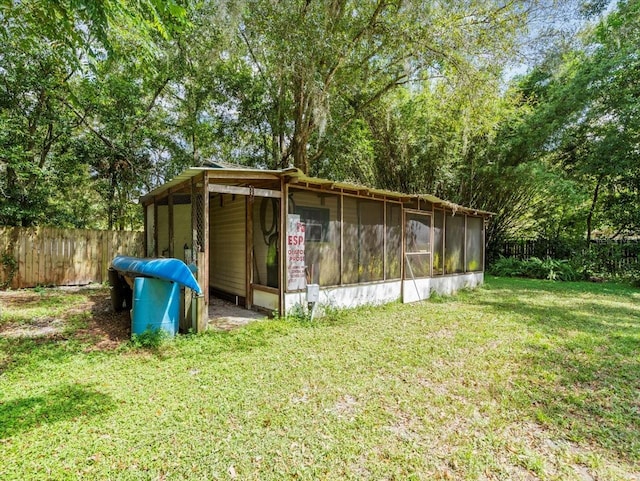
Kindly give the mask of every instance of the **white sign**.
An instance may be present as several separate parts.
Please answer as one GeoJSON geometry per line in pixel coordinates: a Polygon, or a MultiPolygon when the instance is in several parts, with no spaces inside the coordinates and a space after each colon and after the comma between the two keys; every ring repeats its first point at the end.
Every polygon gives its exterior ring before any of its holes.
{"type": "Polygon", "coordinates": [[[287,250],[286,254],[287,264],[287,290],[297,290],[304,289],[306,285],[305,254],[305,226],[300,219],[300,215],[290,213],[287,217],[287,227],[286,238],[287,250]]]}

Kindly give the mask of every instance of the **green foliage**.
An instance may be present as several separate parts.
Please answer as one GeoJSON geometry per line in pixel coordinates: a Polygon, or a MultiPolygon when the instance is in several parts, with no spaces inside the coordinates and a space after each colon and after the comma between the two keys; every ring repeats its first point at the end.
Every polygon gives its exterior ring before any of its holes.
{"type": "Polygon", "coordinates": [[[455,202],[496,212],[486,236],[492,246],[512,232],[552,237],[578,237],[597,229],[612,234],[634,232],[640,223],[640,210],[626,207],[638,204],[637,131],[635,92],[637,65],[637,2],[619,2],[608,17],[580,36],[582,43],[555,49],[532,71],[505,89],[502,66],[515,54],[532,17],[577,7],[587,19],[602,11],[607,1],[571,1],[568,6],[531,0],[451,2],[274,2],[270,0],[235,2],[36,0],[1,3],[0,47],[0,224],[130,228],[142,222],[136,198],[191,165],[201,165],[209,159],[272,168],[294,165],[311,174],[407,192],[429,192],[455,202]]]}
{"type": "MultiPolygon", "coordinates": [[[[100,48],[112,52],[114,36],[127,36],[129,40],[135,40],[144,50],[138,54],[149,54],[153,47],[153,38],[159,34],[165,39],[182,31],[188,23],[187,12],[180,0],[139,0],[135,2],[125,2],[118,0],[23,0],[19,2],[3,1],[0,5],[0,13],[3,21],[0,25],[0,40],[9,38],[24,45],[37,43],[37,38],[59,45],[58,54],[67,59],[74,57],[78,48],[91,56],[100,56],[100,48]],[[94,37],[97,44],[91,45],[88,41],[89,36],[94,37]]],[[[79,63],[86,59],[76,58],[74,63],[79,63]]]]}
{"type": "MultiPolygon", "coordinates": [[[[327,164],[334,165],[340,178],[366,177],[377,170],[371,155],[377,147],[404,156],[403,163],[409,160],[402,151],[402,131],[393,132],[389,145],[374,145],[372,141],[383,142],[384,132],[372,135],[365,126],[374,122],[376,111],[384,109],[385,97],[401,90],[409,82],[426,92],[471,80],[460,95],[481,91],[485,85],[497,85],[498,75],[494,66],[513,50],[518,31],[524,27],[526,16],[521,16],[520,1],[504,5],[498,2],[450,2],[445,6],[435,2],[410,2],[405,6],[387,2],[297,3],[276,3],[266,0],[252,0],[242,14],[241,42],[247,50],[237,58],[250,60],[255,82],[263,82],[270,101],[262,103],[270,108],[263,113],[269,124],[260,126],[267,150],[273,154],[269,165],[294,165],[315,175],[326,170],[327,164]],[[470,9],[487,23],[467,22],[463,20],[470,9]],[[343,157],[344,163],[334,157],[343,157]]],[[[477,94],[473,106],[464,111],[464,118],[474,117],[487,106],[477,94]]],[[[383,130],[384,117],[380,117],[372,129],[383,130]]],[[[392,120],[398,110],[394,109],[388,119],[392,120]]],[[[475,125],[467,131],[474,133],[475,125]]]]}
{"type": "Polygon", "coordinates": [[[630,266],[626,271],[624,277],[625,280],[630,283],[633,287],[640,288],[640,263],[630,266]]]}
{"type": "Polygon", "coordinates": [[[0,61],[0,189],[0,224],[28,226],[42,224],[76,227],[129,227],[136,223],[127,212],[149,174],[142,160],[148,157],[145,144],[149,138],[140,127],[148,118],[153,105],[149,100],[157,86],[147,79],[158,71],[144,66],[157,67],[157,56],[148,48],[160,41],[155,36],[167,37],[184,29],[186,10],[174,1],[144,0],[133,4],[117,1],[30,1],[5,3],[0,8],[0,43],[2,50],[0,61]],[[93,88],[106,84],[110,87],[103,89],[93,88]]]}
{"type": "Polygon", "coordinates": [[[331,303],[317,303],[313,315],[313,321],[311,315],[311,310],[303,304],[297,304],[292,307],[284,318],[277,313],[272,314],[274,319],[280,321],[284,321],[298,323],[305,325],[328,324],[336,323],[344,319],[347,312],[352,311],[337,307],[331,303]]]}
{"type": "Polygon", "coordinates": [[[597,242],[589,244],[588,248],[584,248],[576,252],[572,261],[584,278],[588,278],[593,276],[607,278],[632,278],[637,270],[639,264],[633,261],[633,257],[640,258],[640,243],[636,242],[621,243],[613,242],[597,242]]]}
{"type": "MultiPolygon", "coordinates": [[[[593,241],[587,244],[582,239],[569,239],[548,240],[544,239],[508,242],[503,252],[507,255],[521,256],[525,255],[537,257],[538,261],[542,258],[567,259],[574,272],[574,277],[586,280],[618,280],[622,279],[633,280],[639,266],[640,250],[640,243],[633,240],[619,241],[605,240],[593,241]]],[[[490,263],[490,271],[501,276],[526,276],[525,262],[513,257],[501,257],[490,263]]],[[[540,277],[538,274],[531,277],[540,277]]]]}
{"type": "Polygon", "coordinates": [[[0,258],[0,266],[3,271],[3,278],[5,279],[0,285],[0,289],[4,289],[10,286],[16,273],[18,270],[18,261],[11,255],[5,252],[0,258]]]}
{"type": "Polygon", "coordinates": [[[287,312],[286,319],[291,320],[295,322],[308,323],[311,319],[311,314],[307,307],[302,304],[296,304],[287,312]]]}
{"type": "Polygon", "coordinates": [[[546,165],[547,170],[558,176],[558,181],[551,183],[543,177],[532,179],[532,185],[546,184],[541,193],[545,202],[532,206],[530,217],[545,219],[540,226],[548,237],[563,231],[590,239],[595,230],[612,235],[637,233],[640,228],[640,210],[628,206],[640,204],[640,166],[636,156],[640,126],[637,113],[638,58],[636,46],[640,40],[640,30],[637,19],[640,14],[640,4],[636,1],[623,1],[593,28],[583,30],[580,44],[550,52],[545,60],[519,82],[518,89],[532,108],[516,131],[503,140],[504,144],[511,143],[510,154],[515,160],[535,160],[546,165]]]}
{"type": "Polygon", "coordinates": [[[348,309],[340,308],[330,303],[322,303],[316,308],[320,310],[320,318],[323,323],[337,323],[344,320],[348,313],[348,309]]]}
{"type": "Polygon", "coordinates": [[[152,350],[157,350],[165,344],[172,338],[168,332],[163,329],[147,329],[139,334],[133,334],[131,338],[130,345],[134,348],[140,348],[152,350]]]}
{"type": "Polygon", "coordinates": [[[525,276],[533,278],[563,281],[571,281],[576,280],[576,273],[568,260],[559,260],[548,258],[543,260],[533,257],[526,261],[525,270],[525,276]]]}
{"type": "Polygon", "coordinates": [[[488,272],[492,275],[503,277],[519,277],[524,276],[524,270],[523,263],[521,260],[514,257],[501,257],[490,265],[488,272]]]}
{"type": "Polygon", "coordinates": [[[577,274],[571,263],[567,260],[558,260],[550,258],[541,259],[534,257],[524,260],[513,258],[506,258],[502,257],[494,262],[489,269],[489,273],[493,275],[505,277],[524,277],[536,279],[543,279],[555,281],[573,281],[577,279],[577,274]]]}

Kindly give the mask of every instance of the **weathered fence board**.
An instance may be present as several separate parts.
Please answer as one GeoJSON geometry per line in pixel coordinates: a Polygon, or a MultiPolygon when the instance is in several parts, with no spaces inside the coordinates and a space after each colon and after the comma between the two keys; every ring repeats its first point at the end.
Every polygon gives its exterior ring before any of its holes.
{"type": "Polygon", "coordinates": [[[32,287],[40,285],[81,285],[93,282],[106,282],[108,278],[107,270],[112,259],[118,254],[137,256],[143,255],[143,233],[131,231],[106,231],[75,229],[61,229],[49,227],[28,228],[16,227],[0,227],[0,286],[15,288],[32,287]]]}

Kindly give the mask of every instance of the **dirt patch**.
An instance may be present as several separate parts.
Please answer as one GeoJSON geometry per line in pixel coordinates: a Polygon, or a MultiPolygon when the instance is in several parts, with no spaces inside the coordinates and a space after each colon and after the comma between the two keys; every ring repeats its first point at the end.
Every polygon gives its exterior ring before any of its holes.
{"type": "Polygon", "coordinates": [[[12,290],[4,291],[0,290],[0,299],[1,305],[7,307],[22,306],[26,306],[38,303],[42,296],[33,290],[25,290],[12,290]]]}
{"type": "Polygon", "coordinates": [[[208,325],[209,329],[227,331],[241,327],[246,325],[253,321],[262,320],[268,317],[266,314],[260,313],[240,307],[226,301],[217,298],[211,297],[208,312],[209,318],[208,325]]]}
{"type": "MultiPolygon", "coordinates": [[[[131,335],[131,320],[129,311],[115,312],[112,306],[109,289],[99,285],[49,288],[43,289],[27,289],[8,291],[0,291],[0,310],[11,312],[20,319],[16,321],[6,317],[0,324],[0,337],[9,338],[24,338],[50,340],[78,339],[87,344],[87,350],[112,350],[129,340],[131,335]]],[[[212,298],[209,310],[209,327],[216,330],[231,330],[245,325],[253,321],[264,319],[266,315],[242,308],[218,299],[212,298]]]]}
{"type": "Polygon", "coordinates": [[[26,338],[55,337],[61,335],[64,329],[65,322],[60,319],[48,317],[36,318],[27,324],[8,323],[4,325],[0,325],[0,336],[10,338],[26,338]]]}
{"type": "Polygon", "coordinates": [[[88,307],[91,309],[91,317],[88,322],[87,326],[76,331],[75,335],[83,339],[92,340],[91,346],[87,350],[109,350],[117,348],[119,345],[129,340],[131,335],[131,320],[129,311],[115,312],[113,309],[109,292],[98,295],[91,295],[88,307]]]}
{"type": "Polygon", "coordinates": [[[88,344],[87,350],[113,350],[130,338],[130,315],[128,311],[114,313],[108,289],[98,285],[77,287],[53,288],[37,291],[30,289],[10,291],[0,291],[0,309],[17,312],[37,307],[53,297],[60,298],[62,306],[56,315],[44,315],[23,319],[19,322],[7,321],[0,323],[0,337],[9,338],[31,338],[47,340],[57,340],[75,338],[88,344]],[[64,308],[65,294],[81,295],[85,300],[69,302],[69,308],[64,308]]]}

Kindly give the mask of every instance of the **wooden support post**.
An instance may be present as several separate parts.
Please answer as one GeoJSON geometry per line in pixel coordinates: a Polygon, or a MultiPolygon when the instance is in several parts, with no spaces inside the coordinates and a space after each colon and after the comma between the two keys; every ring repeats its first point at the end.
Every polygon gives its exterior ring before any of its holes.
{"type": "Polygon", "coordinates": [[[158,208],[157,201],[154,197],[153,202],[153,216],[154,220],[153,237],[153,242],[154,244],[153,249],[153,256],[158,258],[158,208]]]}
{"type": "MultiPolygon", "coordinates": [[[[200,333],[203,332],[207,329],[208,321],[208,304],[206,301],[207,297],[204,294],[208,294],[208,285],[204,285],[207,281],[205,278],[205,269],[198,269],[198,282],[202,288],[203,285],[203,295],[196,298],[197,302],[197,315],[196,332],[200,333]]],[[[197,252],[197,260],[199,266],[205,263],[205,252],[197,252]]]]}
{"type": "Polygon", "coordinates": [[[467,220],[467,216],[468,215],[464,214],[464,224],[463,255],[463,272],[466,273],[467,271],[467,220]]]}
{"type": "Polygon", "coordinates": [[[245,307],[250,310],[252,306],[253,261],[253,221],[254,197],[252,194],[245,197],[246,217],[246,238],[245,242],[246,248],[245,296],[245,307]]]}
{"type": "Polygon", "coordinates": [[[174,197],[171,192],[168,197],[168,225],[169,247],[169,257],[175,257],[174,251],[175,247],[174,240],[174,209],[173,211],[174,205],[174,197]]]}
{"type": "Polygon", "coordinates": [[[443,223],[442,230],[443,228],[442,239],[442,253],[443,271],[443,275],[449,274],[448,273],[446,269],[446,256],[445,258],[446,252],[446,223],[447,211],[443,209],[443,223]]]}
{"type": "Polygon", "coordinates": [[[203,188],[202,192],[203,198],[203,208],[202,219],[203,223],[202,234],[202,245],[201,249],[204,254],[202,269],[204,270],[203,284],[201,284],[204,294],[205,311],[208,319],[209,293],[210,248],[209,227],[210,223],[209,216],[209,192],[208,188],[209,180],[209,171],[203,171],[203,188]]]}
{"type": "MultiPolygon", "coordinates": [[[[192,176],[191,183],[191,258],[184,261],[190,263],[195,262],[197,267],[196,278],[199,284],[203,289],[202,276],[203,276],[199,249],[198,246],[197,211],[197,204],[196,179],[192,176]]],[[[191,323],[192,329],[196,332],[202,332],[201,326],[202,322],[202,313],[203,297],[191,296],[191,323]]]]}
{"type": "Polygon", "coordinates": [[[278,272],[279,302],[279,307],[278,311],[280,316],[285,316],[285,295],[287,278],[286,277],[287,251],[286,247],[288,204],[288,185],[283,177],[280,178],[280,190],[282,194],[280,205],[279,240],[279,246],[278,261],[279,265],[278,272]]]}
{"type": "Polygon", "coordinates": [[[341,193],[339,196],[340,208],[339,212],[340,220],[340,240],[339,263],[339,282],[341,286],[343,283],[344,255],[344,194],[341,193]]]}
{"type": "Polygon", "coordinates": [[[482,222],[482,272],[484,273],[486,266],[486,235],[487,219],[483,217],[482,222]]]}
{"type": "Polygon", "coordinates": [[[186,288],[181,288],[181,309],[179,323],[179,327],[181,331],[186,332],[190,329],[195,330],[193,323],[192,312],[192,302],[196,302],[193,296],[193,290],[186,288]]]}
{"type": "Polygon", "coordinates": [[[434,241],[435,233],[434,235],[435,227],[435,207],[433,203],[431,205],[430,235],[430,239],[429,243],[430,247],[430,277],[434,277],[433,266],[434,253],[435,251],[434,241]]]}
{"type": "Polygon", "coordinates": [[[400,215],[400,239],[401,247],[400,278],[400,295],[401,301],[405,302],[404,294],[405,292],[405,252],[405,245],[404,247],[405,239],[405,225],[404,221],[405,213],[405,208],[404,204],[401,204],[400,215]]]}
{"type": "Polygon", "coordinates": [[[197,261],[196,252],[198,251],[197,218],[197,210],[196,203],[197,205],[196,190],[196,181],[194,177],[191,180],[191,252],[192,258],[185,261],[188,263],[191,263],[197,261]]]}
{"type": "Polygon", "coordinates": [[[383,280],[387,280],[387,220],[387,203],[385,199],[383,202],[383,262],[383,280]]]}
{"type": "Polygon", "coordinates": [[[143,219],[144,227],[143,232],[144,230],[143,255],[145,257],[149,257],[148,246],[148,238],[149,234],[148,223],[148,212],[147,214],[148,207],[147,205],[143,205],[143,219]]]}

